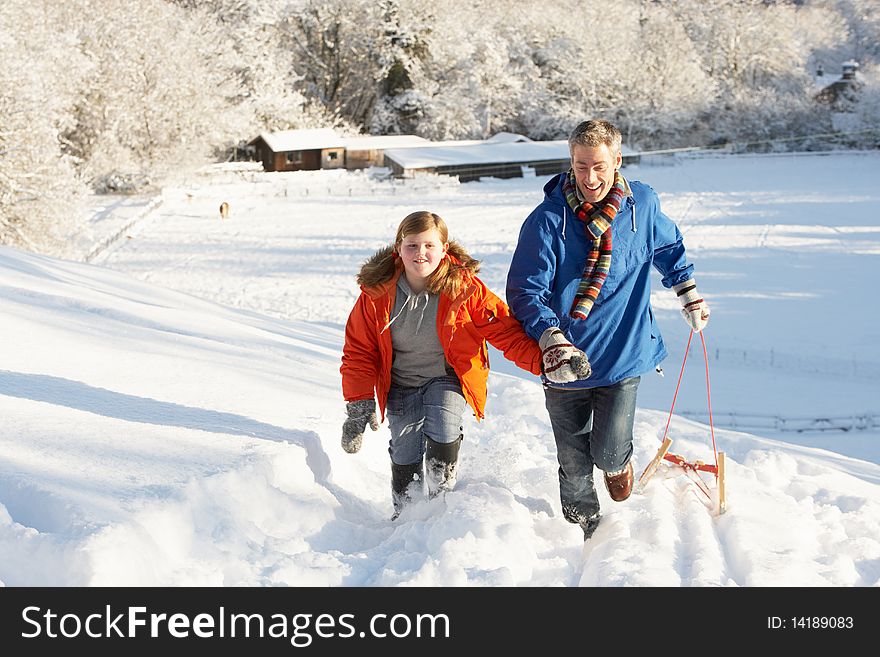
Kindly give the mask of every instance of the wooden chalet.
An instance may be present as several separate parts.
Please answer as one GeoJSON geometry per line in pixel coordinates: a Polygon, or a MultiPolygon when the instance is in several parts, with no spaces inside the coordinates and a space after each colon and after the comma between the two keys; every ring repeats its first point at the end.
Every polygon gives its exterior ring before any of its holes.
{"type": "Polygon", "coordinates": [[[248,144],[253,147],[257,159],[262,162],[265,171],[289,171],[331,169],[337,169],[345,166],[345,152],[344,141],[331,129],[304,129],[262,133],[248,144]]]}

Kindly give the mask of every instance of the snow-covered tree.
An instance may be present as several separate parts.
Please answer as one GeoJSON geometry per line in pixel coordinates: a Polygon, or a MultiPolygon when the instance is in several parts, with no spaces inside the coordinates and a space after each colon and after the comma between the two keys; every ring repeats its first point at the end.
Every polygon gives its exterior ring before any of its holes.
{"type": "Polygon", "coordinates": [[[851,36],[848,45],[848,52],[844,55],[844,59],[853,59],[865,63],[877,62],[880,58],[880,4],[875,0],[813,0],[812,4],[823,6],[831,5],[847,23],[851,36]]]}
{"type": "Polygon", "coordinates": [[[792,2],[766,2],[762,0],[719,0],[713,3],[698,3],[691,0],[672,0],[670,7],[682,23],[702,61],[702,68],[715,84],[716,95],[706,116],[711,122],[709,133],[717,140],[755,143],[804,131],[814,120],[818,109],[812,101],[813,82],[810,56],[823,32],[817,29],[802,30],[802,7],[792,2]]]}
{"type": "Polygon", "coordinates": [[[0,110],[0,242],[35,251],[66,256],[66,239],[80,228],[81,223],[80,200],[85,190],[76,177],[73,159],[62,151],[61,134],[71,125],[71,109],[76,101],[79,81],[88,69],[88,62],[78,55],[73,37],[53,10],[52,0],[6,0],[0,7],[0,110]]]}
{"type": "Polygon", "coordinates": [[[300,87],[304,94],[321,102],[330,113],[339,115],[359,125],[368,125],[377,98],[381,67],[376,45],[381,42],[383,26],[382,7],[373,0],[300,0],[289,4],[281,26],[285,46],[290,53],[293,70],[301,79],[300,87]]]}
{"type": "Polygon", "coordinates": [[[378,4],[382,15],[382,30],[377,39],[376,48],[379,67],[379,81],[378,97],[370,118],[369,131],[375,134],[409,134],[417,132],[420,121],[424,120],[426,99],[423,93],[415,89],[414,80],[422,75],[422,60],[428,55],[428,46],[424,38],[430,31],[431,15],[423,12],[422,3],[405,5],[402,12],[400,0],[383,0],[378,4]]]}
{"type": "Polygon", "coordinates": [[[854,113],[857,118],[857,123],[863,132],[857,137],[857,144],[862,147],[880,147],[880,63],[871,63],[860,70],[860,79],[861,85],[854,108],[854,113]]]}
{"type": "Polygon", "coordinates": [[[668,146],[693,145],[696,139],[705,138],[704,119],[715,96],[715,83],[701,67],[699,55],[676,16],[665,7],[656,3],[643,3],[638,14],[634,13],[624,23],[622,39],[626,40],[627,57],[617,76],[616,84],[610,86],[618,98],[610,98],[609,111],[623,132],[625,143],[645,148],[668,146]]]}
{"type": "Polygon", "coordinates": [[[423,116],[417,131],[424,136],[439,139],[484,137],[500,130],[512,129],[519,126],[523,103],[527,93],[533,93],[530,83],[538,74],[525,43],[526,36],[535,28],[530,22],[534,9],[533,4],[523,1],[476,0],[469,3],[437,4],[433,9],[430,33],[424,35],[425,53],[413,78],[413,87],[424,100],[423,116]]]}
{"type": "Polygon", "coordinates": [[[228,47],[214,18],[200,10],[189,11],[163,0],[144,0],[134,5],[124,0],[77,0],[82,15],[77,27],[81,52],[93,62],[93,71],[83,87],[77,110],[77,123],[68,135],[75,152],[84,162],[83,173],[93,181],[114,172],[135,173],[157,179],[205,161],[223,145],[236,138],[242,122],[234,110],[242,95],[237,72],[237,56],[228,47]]]}

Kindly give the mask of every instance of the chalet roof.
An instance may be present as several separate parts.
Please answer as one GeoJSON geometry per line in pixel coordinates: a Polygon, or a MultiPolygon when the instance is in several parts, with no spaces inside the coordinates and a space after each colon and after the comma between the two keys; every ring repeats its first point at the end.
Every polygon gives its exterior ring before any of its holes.
{"type": "Polygon", "coordinates": [[[363,136],[347,137],[341,138],[346,149],[351,151],[364,150],[376,150],[394,148],[408,148],[428,145],[430,142],[424,138],[413,135],[381,135],[379,136],[369,135],[363,136]]]}
{"type": "MultiPolygon", "coordinates": [[[[326,128],[312,129],[289,130],[261,133],[257,139],[261,138],[273,152],[281,152],[311,150],[317,150],[329,148],[342,148],[344,144],[344,139],[338,136],[332,129],[326,128]]],[[[251,145],[257,140],[251,141],[251,145]]]]}

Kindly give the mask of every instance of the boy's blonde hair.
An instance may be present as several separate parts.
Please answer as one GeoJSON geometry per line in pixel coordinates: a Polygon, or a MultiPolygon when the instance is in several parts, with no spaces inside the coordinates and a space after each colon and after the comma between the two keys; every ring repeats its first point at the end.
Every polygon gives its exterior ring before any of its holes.
{"type": "Polygon", "coordinates": [[[386,282],[394,276],[397,270],[398,249],[406,236],[436,229],[443,244],[449,244],[447,256],[443,258],[434,272],[426,278],[426,290],[432,294],[445,293],[454,297],[459,293],[466,274],[476,274],[479,270],[479,261],[473,259],[461,245],[453,241],[449,242],[447,223],[438,215],[428,211],[416,211],[406,216],[398,226],[394,244],[375,254],[363,267],[358,277],[358,283],[367,287],[386,282]],[[458,261],[453,263],[450,254],[458,261]]]}

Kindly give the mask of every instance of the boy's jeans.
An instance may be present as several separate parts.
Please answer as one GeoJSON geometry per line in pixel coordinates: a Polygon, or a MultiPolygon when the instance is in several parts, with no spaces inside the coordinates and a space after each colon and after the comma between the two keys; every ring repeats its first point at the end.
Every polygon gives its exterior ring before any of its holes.
{"type": "Polygon", "coordinates": [[[467,406],[458,378],[452,374],[435,378],[420,387],[391,386],[387,401],[387,414],[391,436],[389,451],[393,463],[400,465],[415,464],[421,460],[425,452],[426,436],[439,443],[452,443],[463,434],[462,418],[467,406]]]}

